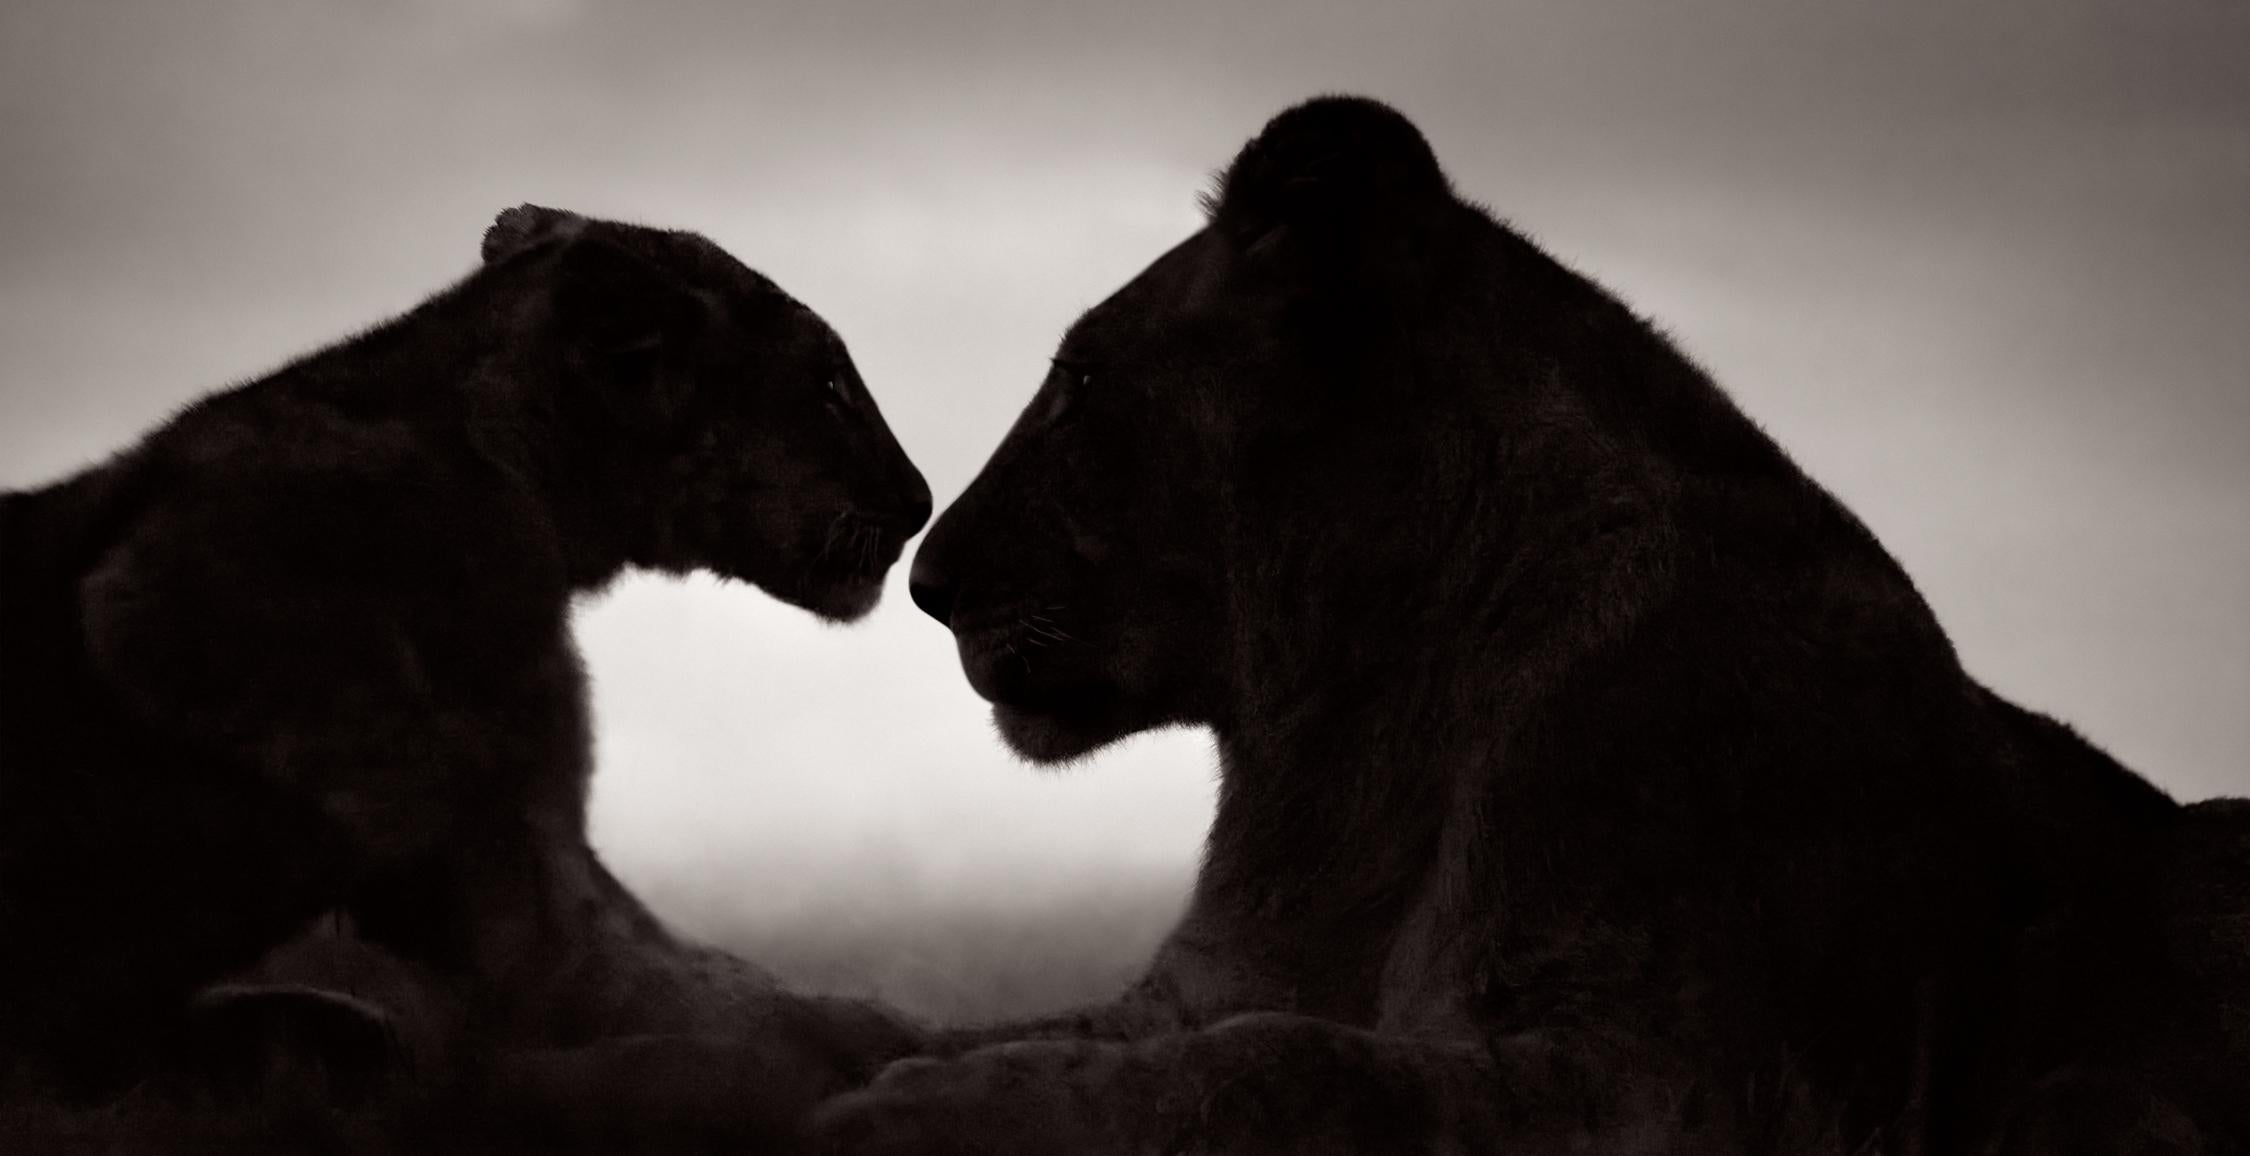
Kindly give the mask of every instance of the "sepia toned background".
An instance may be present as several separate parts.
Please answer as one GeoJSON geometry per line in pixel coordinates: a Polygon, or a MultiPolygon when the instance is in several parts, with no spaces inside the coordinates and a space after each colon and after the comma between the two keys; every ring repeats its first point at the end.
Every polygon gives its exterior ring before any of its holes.
{"type": "MultiPolygon", "coordinates": [[[[1977,673],[2024,702],[2059,714],[2180,797],[2250,792],[2250,77],[2250,7],[2213,0],[1847,3],[1510,3],[760,4],[409,0],[346,4],[11,1],[0,9],[0,485],[28,486],[98,459],[185,402],[400,310],[469,270],[489,216],[520,200],[703,230],[833,320],[941,504],[964,485],[1033,389],[1062,326],[1199,223],[1194,195],[1269,114],[1318,91],[1366,91],[1418,119],[1461,188],[1654,317],[1903,558],[1977,673]]],[[[597,695],[596,839],[624,876],[681,926],[761,954],[808,983],[883,992],[923,1011],[1006,1010],[1097,992],[1126,974],[1176,908],[1211,807],[1213,760],[1201,734],[1148,735],[1068,773],[1032,772],[1007,756],[957,671],[947,635],[895,595],[861,627],[826,628],[746,587],[632,578],[584,606],[578,620],[597,695]]]]}

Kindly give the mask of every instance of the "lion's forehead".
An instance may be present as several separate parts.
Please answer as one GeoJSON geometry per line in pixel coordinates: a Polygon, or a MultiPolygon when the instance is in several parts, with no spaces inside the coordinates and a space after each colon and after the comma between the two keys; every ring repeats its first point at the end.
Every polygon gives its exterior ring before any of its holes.
{"type": "Polygon", "coordinates": [[[1178,318],[1207,311],[1225,293],[1225,253],[1208,227],[1188,236],[1154,261],[1105,300],[1088,310],[1068,329],[1060,346],[1060,355],[1065,361],[1077,356],[1091,359],[1101,350],[1120,343],[1135,343],[1161,337],[1178,318]]]}

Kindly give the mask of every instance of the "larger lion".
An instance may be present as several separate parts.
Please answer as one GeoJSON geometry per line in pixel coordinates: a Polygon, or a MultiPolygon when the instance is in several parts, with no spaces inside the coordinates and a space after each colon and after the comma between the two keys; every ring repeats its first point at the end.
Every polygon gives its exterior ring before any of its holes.
{"type": "Polygon", "coordinates": [[[2007,703],[1964,672],[1931,610],[1883,547],[1645,321],[1453,191],[1418,130],[1380,103],[1328,97],[1283,112],[1230,165],[1203,227],[1071,327],[1038,394],[977,479],[932,529],[913,566],[915,600],[952,629],[964,669],[1013,748],[1037,762],[1068,761],[1143,728],[1192,723],[1215,732],[1224,781],[1193,903],[1137,987],[1108,1007],[962,1036],[958,1058],[911,1060],[823,1110],[816,1127],[836,1150],[861,1153],[1872,1152],[2237,1151],[2250,1099],[2243,1004],[2250,951],[2243,823],[2216,805],[2184,809],[2055,722],[2007,703]]]}

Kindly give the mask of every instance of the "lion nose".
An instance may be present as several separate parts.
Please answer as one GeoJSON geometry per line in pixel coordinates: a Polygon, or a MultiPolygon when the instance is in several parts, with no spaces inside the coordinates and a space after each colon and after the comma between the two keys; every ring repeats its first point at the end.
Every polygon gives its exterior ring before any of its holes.
{"type": "Polygon", "coordinates": [[[914,603],[925,612],[942,624],[949,627],[956,594],[955,587],[934,565],[927,550],[918,551],[909,575],[909,594],[914,603]]]}
{"type": "Polygon", "coordinates": [[[932,497],[926,484],[917,471],[913,476],[913,482],[905,513],[905,534],[910,537],[926,526],[933,511],[932,497]]]}

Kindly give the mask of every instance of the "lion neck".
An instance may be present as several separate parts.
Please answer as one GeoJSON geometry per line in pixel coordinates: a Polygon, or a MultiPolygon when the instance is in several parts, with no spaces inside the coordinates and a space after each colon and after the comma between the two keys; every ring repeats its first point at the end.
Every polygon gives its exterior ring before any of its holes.
{"type": "Polygon", "coordinates": [[[1664,468],[1640,460],[1623,442],[1556,419],[1557,436],[1506,443],[1467,432],[1414,458],[1425,472],[1375,485],[1335,487],[1345,497],[1297,522],[1263,515],[1241,556],[1262,559],[1229,587],[1234,633],[1231,689],[1216,724],[1223,782],[1198,899],[1270,925],[1278,937],[1303,944],[1309,974],[1332,976],[1339,992],[1367,991],[1410,904],[1454,865],[1445,858],[1479,842],[1453,827],[1476,822],[1477,797],[1505,768],[1507,744],[1580,669],[1631,631],[1636,620],[1669,595],[1667,561],[1677,546],[1672,483],[1664,468]],[[1379,495],[1359,511],[1351,494],[1379,495]]]}
{"type": "Polygon", "coordinates": [[[655,568],[655,549],[650,543],[661,517],[632,481],[628,469],[576,463],[565,457],[562,464],[537,482],[556,526],[569,584],[577,592],[597,592],[633,566],[655,568]]]}

